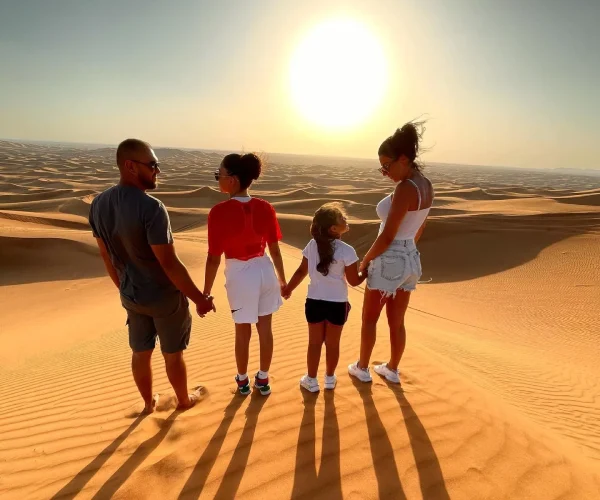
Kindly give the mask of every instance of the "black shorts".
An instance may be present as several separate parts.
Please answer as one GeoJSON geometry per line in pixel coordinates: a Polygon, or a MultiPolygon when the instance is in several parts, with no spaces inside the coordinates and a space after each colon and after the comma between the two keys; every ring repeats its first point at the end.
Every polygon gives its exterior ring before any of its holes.
{"type": "Polygon", "coordinates": [[[346,323],[351,307],[349,302],[336,302],[306,298],[305,311],[306,319],[308,323],[319,323],[325,321],[327,321],[333,325],[342,326],[346,323]]]}

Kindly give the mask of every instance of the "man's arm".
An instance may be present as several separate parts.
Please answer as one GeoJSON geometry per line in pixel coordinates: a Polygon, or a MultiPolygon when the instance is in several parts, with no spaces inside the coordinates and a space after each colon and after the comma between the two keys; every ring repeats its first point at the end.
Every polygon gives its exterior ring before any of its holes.
{"type": "Polygon", "coordinates": [[[202,304],[207,300],[194,283],[187,269],[178,256],[175,249],[174,244],[164,244],[160,245],[151,245],[154,254],[165,272],[174,285],[186,296],[196,304],[202,304]]]}
{"type": "Polygon", "coordinates": [[[104,262],[107,272],[117,288],[120,289],[120,282],[119,277],[116,270],[113,265],[109,255],[108,251],[104,242],[101,238],[95,238],[100,251],[100,254],[104,262]]]}

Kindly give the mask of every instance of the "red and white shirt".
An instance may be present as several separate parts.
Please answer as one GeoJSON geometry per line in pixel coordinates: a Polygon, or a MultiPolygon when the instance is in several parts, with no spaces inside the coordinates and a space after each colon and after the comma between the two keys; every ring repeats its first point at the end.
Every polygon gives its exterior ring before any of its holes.
{"type": "Polygon", "coordinates": [[[209,254],[221,256],[224,252],[226,258],[246,261],[264,255],[267,244],[281,240],[282,236],[274,207],[264,199],[246,197],[248,198],[233,198],[215,205],[208,214],[208,234],[209,254]]]}

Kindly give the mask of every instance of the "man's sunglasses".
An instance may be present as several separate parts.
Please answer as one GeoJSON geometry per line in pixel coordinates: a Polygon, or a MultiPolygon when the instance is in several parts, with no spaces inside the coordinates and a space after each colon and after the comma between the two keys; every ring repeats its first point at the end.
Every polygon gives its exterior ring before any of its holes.
{"type": "Polygon", "coordinates": [[[134,160],[130,160],[133,161],[135,163],[137,163],[145,166],[153,170],[157,170],[160,166],[160,163],[156,161],[152,161],[148,163],[145,163],[140,161],[134,160]]]}

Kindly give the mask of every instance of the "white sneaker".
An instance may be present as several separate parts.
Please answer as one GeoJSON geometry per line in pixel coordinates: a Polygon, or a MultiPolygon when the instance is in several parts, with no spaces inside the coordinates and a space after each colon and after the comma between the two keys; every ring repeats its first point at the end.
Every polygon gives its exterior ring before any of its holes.
{"type": "Polygon", "coordinates": [[[337,378],[335,374],[331,376],[325,375],[324,388],[329,390],[333,390],[335,387],[337,382],[337,378]]]}
{"type": "Polygon", "coordinates": [[[309,374],[305,374],[300,380],[300,386],[312,393],[319,392],[320,389],[319,384],[317,378],[312,378],[307,375],[309,374]]]}
{"type": "Polygon", "coordinates": [[[392,370],[388,368],[387,363],[384,363],[379,365],[374,366],[375,372],[381,376],[386,378],[389,382],[393,383],[400,384],[399,370],[392,370]]]}
{"type": "Polygon", "coordinates": [[[362,382],[367,383],[372,382],[372,378],[370,374],[369,367],[364,369],[359,367],[357,362],[353,363],[348,366],[348,371],[350,375],[356,377],[362,382]]]}

